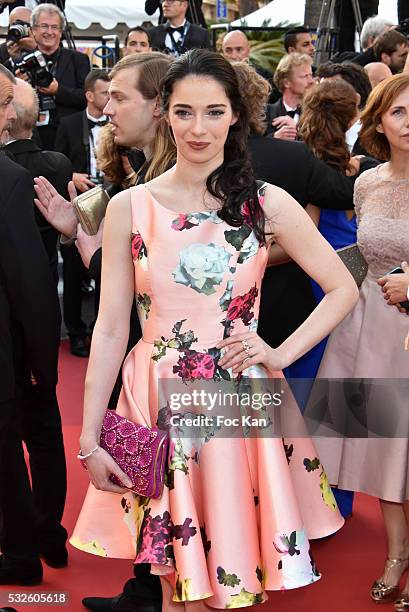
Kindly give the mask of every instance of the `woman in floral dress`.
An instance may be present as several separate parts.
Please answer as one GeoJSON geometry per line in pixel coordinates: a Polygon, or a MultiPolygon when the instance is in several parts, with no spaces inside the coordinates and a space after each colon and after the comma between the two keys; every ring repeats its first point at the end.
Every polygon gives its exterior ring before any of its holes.
{"type": "MultiPolygon", "coordinates": [[[[301,207],[286,192],[267,184],[258,190],[246,152],[248,125],[246,106],[240,96],[235,72],[225,59],[207,50],[192,50],[173,63],[164,82],[162,100],[164,113],[177,145],[177,165],[158,178],[116,196],[107,213],[104,232],[101,308],[94,332],[87,378],[81,452],[87,455],[96,447],[108,398],[125,351],[132,297],[136,293],[144,336],[128,356],[123,367],[123,389],[116,411],[134,421],[151,427],[166,420],[166,408],[159,398],[160,382],[172,382],[187,392],[202,383],[272,377],[327,335],[348,313],[358,296],[352,278],[301,207]],[[326,296],[307,322],[277,349],[270,349],[257,334],[260,287],[272,236],[325,290],[326,296]]],[[[338,530],[343,522],[310,439],[219,437],[213,432],[202,439],[171,437],[165,488],[160,499],[145,499],[111,483],[112,472],[128,487],[130,483],[110,456],[100,447],[86,460],[91,483],[71,542],[83,550],[104,556],[135,559],[135,563],[151,563],[151,571],[161,576],[165,609],[185,606],[224,608],[242,607],[264,602],[267,590],[280,590],[309,584],[320,578],[309,553],[308,538],[323,537],[338,530]]],[[[299,410],[290,397],[288,409],[300,420],[299,410]]]]}

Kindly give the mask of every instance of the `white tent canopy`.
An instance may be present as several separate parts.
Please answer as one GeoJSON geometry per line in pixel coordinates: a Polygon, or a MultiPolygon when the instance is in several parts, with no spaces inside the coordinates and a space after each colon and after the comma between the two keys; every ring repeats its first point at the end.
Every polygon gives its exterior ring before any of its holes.
{"type": "MultiPolygon", "coordinates": [[[[65,11],[69,22],[74,24],[78,29],[88,29],[92,23],[98,23],[105,29],[113,29],[119,23],[124,23],[130,27],[138,25],[143,21],[149,19],[155,22],[157,15],[150,17],[145,13],[144,8],[145,0],[66,0],[66,6],[65,11]]],[[[0,25],[4,27],[8,25],[8,11],[4,11],[1,16],[0,21],[0,25]]]]}
{"type": "MultiPolygon", "coordinates": [[[[245,17],[232,22],[231,25],[236,26],[244,25],[242,20],[245,20],[247,26],[252,27],[260,27],[265,21],[269,20],[269,26],[272,27],[284,22],[295,24],[304,24],[305,0],[271,0],[267,5],[245,17]]],[[[390,20],[394,23],[397,23],[397,2],[393,0],[380,0],[378,14],[390,20]]]]}

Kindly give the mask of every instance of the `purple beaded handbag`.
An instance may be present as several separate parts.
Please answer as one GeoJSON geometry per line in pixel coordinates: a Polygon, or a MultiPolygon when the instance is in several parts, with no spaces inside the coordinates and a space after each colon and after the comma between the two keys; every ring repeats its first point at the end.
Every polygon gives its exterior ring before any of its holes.
{"type": "MultiPolygon", "coordinates": [[[[154,498],[159,498],[163,491],[165,471],[168,448],[168,433],[157,428],[149,428],[135,423],[119,415],[114,410],[107,410],[103,422],[100,440],[100,446],[109,453],[117,464],[130,479],[132,483],[131,491],[139,495],[154,498]]],[[[111,480],[116,484],[123,486],[116,476],[111,475],[111,480]]]]}

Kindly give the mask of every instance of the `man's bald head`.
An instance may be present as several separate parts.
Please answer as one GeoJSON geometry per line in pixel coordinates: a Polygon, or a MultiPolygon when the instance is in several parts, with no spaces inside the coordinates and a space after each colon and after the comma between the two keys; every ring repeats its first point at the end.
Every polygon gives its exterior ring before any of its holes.
{"type": "Polygon", "coordinates": [[[240,61],[248,59],[250,54],[250,43],[243,31],[237,30],[227,33],[225,36],[222,43],[222,51],[225,58],[229,60],[240,61]]]}
{"type": "Polygon", "coordinates": [[[12,25],[16,23],[18,21],[23,21],[29,24],[30,24],[32,11],[30,9],[23,7],[16,7],[10,12],[9,17],[9,24],[12,25]]]}
{"type": "Polygon", "coordinates": [[[16,79],[16,83],[13,88],[14,90],[14,96],[13,103],[16,115],[15,119],[9,127],[9,134],[11,139],[17,139],[30,138],[34,127],[38,118],[39,107],[37,94],[30,84],[20,79],[16,79]]]}
{"type": "Polygon", "coordinates": [[[365,66],[365,71],[366,69],[372,88],[372,89],[381,82],[386,79],[392,76],[392,72],[388,66],[382,62],[371,62],[365,66]]]}

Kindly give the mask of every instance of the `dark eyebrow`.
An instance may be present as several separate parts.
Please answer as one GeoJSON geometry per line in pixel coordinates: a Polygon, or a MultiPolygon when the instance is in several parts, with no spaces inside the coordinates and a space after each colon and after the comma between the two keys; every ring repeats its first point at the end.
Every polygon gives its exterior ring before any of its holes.
{"type": "MultiPolygon", "coordinates": [[[[219,103],[221,104],[211,104],[206,107],[207,108],[214,108],[221,107],[225,108],[228,106],[225,104],[219,103]]],[[[184,104],[180,103],[178,103],[173,106],[183,108],[190,109],[192,108],[191,105],[184,104]]]]}
{"type": "Polygon", "coordinates": [[[405,109],[405,107],[403,106],[393,106],[392,105],[391,110],[401,109],[399,110],[405,109]]]}

